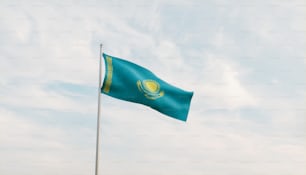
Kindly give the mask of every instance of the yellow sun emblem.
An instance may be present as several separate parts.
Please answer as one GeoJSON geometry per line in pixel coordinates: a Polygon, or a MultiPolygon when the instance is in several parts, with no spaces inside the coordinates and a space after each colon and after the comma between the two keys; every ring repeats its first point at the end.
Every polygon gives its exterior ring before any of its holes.
{"type": "Polygon", "coordinates": [[[163,96],[164,96],[164,91],[162,91],[161,92],[159,83],[153,80],[141,80],[143,81],[138,80],[137,83],[137,84],[139,91],[143,93],[145,97],[149,99],[154,100],[163,96]]]}

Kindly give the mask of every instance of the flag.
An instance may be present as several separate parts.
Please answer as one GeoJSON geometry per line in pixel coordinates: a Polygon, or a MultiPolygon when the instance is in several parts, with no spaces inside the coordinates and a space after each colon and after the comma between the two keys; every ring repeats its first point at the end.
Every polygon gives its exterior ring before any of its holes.
{"type": "Polygon", "coordinates": [[[186,121],[190,106],[191,99],[193,95],[193,92],[188,92],[173,86],[162,80],[155,75],[147,69],[131,62],[115,57],[103,53],[105,64],[106,70],[103,85],[101,88],[101,92],[107,95],[123,100],[141,104],[148,106],[162,113],[171,117],[179,120],[186,121]]]}

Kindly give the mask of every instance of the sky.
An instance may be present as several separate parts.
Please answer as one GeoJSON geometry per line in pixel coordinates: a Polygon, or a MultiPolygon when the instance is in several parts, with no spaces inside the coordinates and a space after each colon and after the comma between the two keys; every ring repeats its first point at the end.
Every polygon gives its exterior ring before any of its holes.
{"type": "Polygon", "coordinates": [[[147,68],[169,83],[186,90],[194,92],[187,123],[175,120],[142,105],[127,102],[101,95],[101,146],[100,172],[104,175],[132,175],[136,174],[159,175],[272,175],[306,175],[306,121],[305,117],[306,77],[306,42],[306,3],[302,0],[260,0],[254,1],[232,0],[154,0],[150,1],[128,0],[91,0],[87,1],[55,0],[34,0],[30,1],[16,0],[0,0],[0,175],[68,175],[94,174],[95,156],[99,58],[99,45],[103,42],[103,51],[108,54],[125,59],[147,68]]]}

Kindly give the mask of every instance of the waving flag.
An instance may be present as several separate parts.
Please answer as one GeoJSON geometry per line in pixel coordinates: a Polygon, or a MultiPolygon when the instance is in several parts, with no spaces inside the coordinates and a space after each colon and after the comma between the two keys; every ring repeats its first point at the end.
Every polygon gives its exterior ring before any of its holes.
{"type": "Polygon", "coordinates": [[[103,53],[103,57],[105,61],[106,71],[104,80],[101,92],[105,94],[119,99],[137,103],[145,105],[150,107],[164,114],[169,116],[183,121],[187,120],[191,99],[193,95],[193,92],[188,92],[173,86],[162,80],[155,75],[150,71],[140,66],[122,59],[111,56],[103,53]]]}

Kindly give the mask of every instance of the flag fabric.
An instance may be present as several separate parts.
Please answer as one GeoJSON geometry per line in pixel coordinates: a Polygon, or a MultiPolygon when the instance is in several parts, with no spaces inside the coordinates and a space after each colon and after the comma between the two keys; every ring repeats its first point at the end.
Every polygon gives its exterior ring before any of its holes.
{"type": "Polygon", "coordinates": [[[173,86],[162,80],[155,75],[150,71],[138,65],[128,61],[115,57],[108,55],[103,53],[103,57],[105,62],[105,68],[106,68],[104,81],[101,90],[101,92],[107,95],[123,100],[137,103],[145,105],[150,107],[164,114],[179,120],[186,121],[188,114],[192,97],[194,92],[188,92],[173,86]]]}

